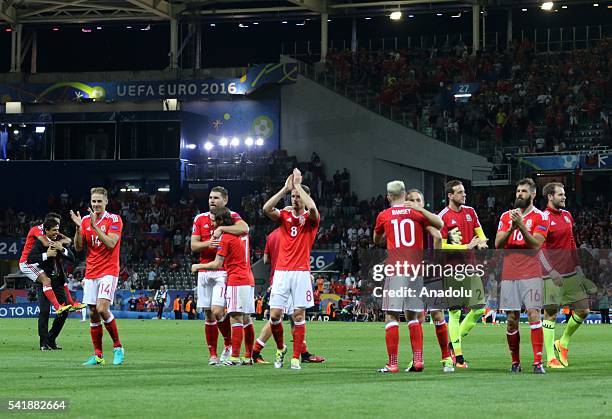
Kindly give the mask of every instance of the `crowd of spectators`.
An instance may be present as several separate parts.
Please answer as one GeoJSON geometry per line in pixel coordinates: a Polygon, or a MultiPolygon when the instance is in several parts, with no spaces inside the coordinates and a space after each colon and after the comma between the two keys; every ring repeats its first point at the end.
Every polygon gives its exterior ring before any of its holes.
{"type": "MultiPolygon", "coordinates": [[[[315,300],[319,310],[343,319],[376,318],[380,310],[364,290],[361,265],[364,254],[373,249],[372,232],[377,214],[389,205],[382,194],[362,201],[351,191],[349,170],[336,171],[329,179],[319,156],[314,152],[309,162],[300,162],[284,153],[278,153],[272,160],[277,173],[287,173],[296,165],[302,169],[307,184],[312,186],[312,192],[321,214],[321,222],[314,248],[337,251],[336,260],[327,268],[328,272],[315,279],[315,300]],[[324,294],[336,294],[340,299],[323,302],[319,297],[324,294]]],[[[164,193],[147,194],[143,192],[124,193],[112,188],[109,198],[108,210],[120,214],[125,222],[121,253],[120,289],[138,291],[158,288],[165,283],[178,288],[191,289],[194,285],[194,277],[188,270],[192,260],[190,248],[191,227],[194,216],[201,211],[192,197],[171,204],[164,193]]],[[[576,240],[579,247],[594,253],[594,258],[600,261],[599,249],[609,249],[612,241],[612,208],[603,195],[585,198],[586,206],[574,212],[577,226],[576,240]]],[[[236,208],[250,225],[252,262],[258,261],[263,255],[266,235],[275,227],[264,215],[261,209],[265,201],[276,192],[284,180],[284,175],[273,178],[266,178],[261,192],[255,191],[241,199],[241,208],[236,208]]],[[[475,189],[468,202],[476,208],[487,237],[494,238],[499,215],[511,205],[512,188],[475,189]]],[[[7,208],[0,216],[0,235],[25,236],[34,217],[7,208]]],[[[48,209],[66,215],[71,208],[87,208],[84,198],[74,199],[65,191],[57,197],[50,195],[48,199],[48,209]]],[[[602,253],[600,266],[590,273],[608,284],[612,265],[612,260],[602,253]]],[[[68,266],[66,270],[70,288],[74,291],[80,289],[83,270],[82,264],[75,268],[68,266]]],[[[135,310],[155,310],[155,303],[147,301],[136,298],[135,310]]],[[[429,209],[439,211],[444,206],[441,202],[429,203],[429,209]]],[[[71,221],[65,220],[62,229],[70,236],[71,221]]],[[[279,206],[290,206],[289,197],[279,206]]]]}
{"type": "Polygon", "coordinates": [[[606,99],[612,97],[612,39],[603,39],[594,47],[584,50],[545,54],[534,54],[534,45],[529,41],[515,42],[504,52],[485,51],[474,56],[467,53],[467,46],[462,42],[453,47],[449,45],[438,49],[405,49],[394,51],[377,51],[359,50],[355,55],[350,51],[329,51],[327,58],[328,69],[340,82],[372,92],[375,103],[391,106],[396,110],[395,115],[405,115],[405,121],[413,128],[440,139],[453,141],[460,137],[467,143],[476,139],[499,148],[511,145],[520,146],[523,152],[561,151],[574,148],[571,133],[583,128],[591,132],[590,144],[611,145],[610,107],[604,107],[606,99]],[[465,102],[454,101],[453,84],[477,83],[476,92],[465,102]]]}

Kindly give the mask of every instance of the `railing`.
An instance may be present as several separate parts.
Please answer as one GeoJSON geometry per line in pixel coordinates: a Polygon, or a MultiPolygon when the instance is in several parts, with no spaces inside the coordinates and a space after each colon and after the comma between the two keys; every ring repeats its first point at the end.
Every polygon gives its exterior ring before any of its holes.
{"type": "Polygon", "coordinates": [[[555,155],[553,156],[562,155],[577,155],[599,153],[603,153],[612,152],[612,150],[607,146],[601,146],[592,146],[587,150],[560,151],[558,152],[550,151],[552,152],[542,152],[524,153],[520,152],[514,153],[518,156],[548,156],[555,155]]]}
{"type": "MultiPolygon", "coordinates": [[[[535,53],[570,51],[582,49],[595,46],[601,39],[612,37],[612,25],[590,25],[588,26],[575,26],[555,28],[523,29],[516,29],[513,35],[515,41],[523,41],[528,40],[534,43],[535,53]]],[[[454,47],[463,41],[471,54],[472,48],[472,35],[470,31],[463,33],[422,35],[414,36],[373,38],[359,39],[357,43],[357,49],[366,49],[370,51],[418,48],[424,49],[454,47]]],[[[320,40],[286,42],[281,43],[281,55],[293,55],[297,58],[313,57],[320,58],[320,40]]],[[[507,43],[507,35],[505,31],[487,32],[484,37],[484,49],[491,51],[502,51],[506,49],[507,43]]],[[[328,44],[329,50],[346,50],[351,49],[351,39],[331,39],[328,44]]]]}
{"type": "Polygon", "coordinates": [[[511,164],[499,164],[492,167],[481,167],[477,166],[472,168],[472,186],[476,187],[481,186],[497,186],[510,185],[512,180],[511,175],[511,164]]]}
{"type": "Polygon", "coordinates": [[[211,158],[206,163],[189,163],[185,165],[185,169],[184,180],[193,182],[198,181],[229,180],[255,180],[264,178],[266,170],[266,164],[256,163],[249,160],[225,160],[217,158],[211,158]]]}

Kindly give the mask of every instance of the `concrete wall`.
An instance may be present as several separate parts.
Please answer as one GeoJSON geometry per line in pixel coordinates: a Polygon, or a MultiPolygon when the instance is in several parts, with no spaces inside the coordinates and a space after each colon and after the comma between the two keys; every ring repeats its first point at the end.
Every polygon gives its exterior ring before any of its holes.
{"type": "Polygon", "coordinates": [[[309,160],[312,152],[317,152],[325,164],[328,175],[332,175],[336,169],[348,168],[351,174],[352,189],[356,191],[359,197],[369,197],[384,193],[386,182],[393,179],[404,179],[406,186],[429,189],[424,171],[437,173],[464,179],[471,179],[472,166],[489,166],[485,158],[447,145],[387,119],[358,105],[309,79],[300,76],[297,83],[281,87],[281,148],[287,149],[290,154],[297,155],[299,160],[309,160]]]}

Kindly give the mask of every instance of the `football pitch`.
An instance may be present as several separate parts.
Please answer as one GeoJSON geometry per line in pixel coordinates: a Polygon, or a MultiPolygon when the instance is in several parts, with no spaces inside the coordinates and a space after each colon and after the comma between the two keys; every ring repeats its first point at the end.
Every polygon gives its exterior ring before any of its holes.
{"type": "MultiPolygon", "coordinates": [[[[254,418],[277,417],[417,417],[422,418],[501,417],[612,417],[612,358],[610,354],[612,327],[604,325],[585,325],[576,333],[570,347],[570,367],[563,370],[547,370],[547,375],[534,375],[531,371],[532,356],[528,326],[521,326],[523,373],[509,375],[510,360],[505,335],[505,325],[477,325],[464,342],[464,351],[471,368],[444,374],[439,363],[440,354],[432,324],[424,325],[425,369],[424,373],[383,375],[375,371],[387,362],[383,323],[307,323],[307,340],[310,351],[328,358],[324,364],[303,364],[301,371],[289,370],[289,351],[284,370],[276,370],[270,365],[231,367],[208,367],[202,321],[184,321],[118,320],[119,329],[126,352],[126,364],[116,367],[112,365],[112,344],[105,330],[104,341],[107,365],[87,368],[80,365],[92,353],[88,324],[69,319],[57,343],[65,348],[61,351],[40,352],[37,346],[36,319],[0,319],[0,397],[5,407],[7,399],[56,398],[68,400],[69,405],[62,417],[212,417],[239,417],[254,418]]],[[[400,329],[400,364],[404,369],[411,356],[407,326],[400,329]]],[[[272,339],[261,354],[268,360],[273,360],[274,344],[272,339]]],[[[285,323],[285,342],[291,348],[289,325],[285,323]]],[[[27,416],[60,416],[52,413],[41,412],[27,416]]],[[[15,417],[3,409],[0,417],[15,417]]],[[[259,332],[263,322],[256,322],[255,329],[259,332]]],[[[564,325],[557,325],[557,336],[561,333],[564,325]]]]}

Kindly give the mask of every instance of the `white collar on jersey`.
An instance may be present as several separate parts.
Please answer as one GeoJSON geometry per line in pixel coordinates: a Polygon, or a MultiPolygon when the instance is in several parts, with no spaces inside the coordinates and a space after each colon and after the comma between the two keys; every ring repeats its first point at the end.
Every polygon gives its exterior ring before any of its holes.
{"type": "Polygon", "coordinates": [[[525,217],[531,213],[534,212],[535,206],[532,206],[531,210],[527,212],[522,214],[523,217],[525,217]]]}
{"type": "Polygon", "coordinates": [[[101,224],[99,223],[103,221],[102,220],[108,216],[108,212],[107,211],[103,211],[105,212],[97,219],[96,224],[96,225],[101,224]]]}

